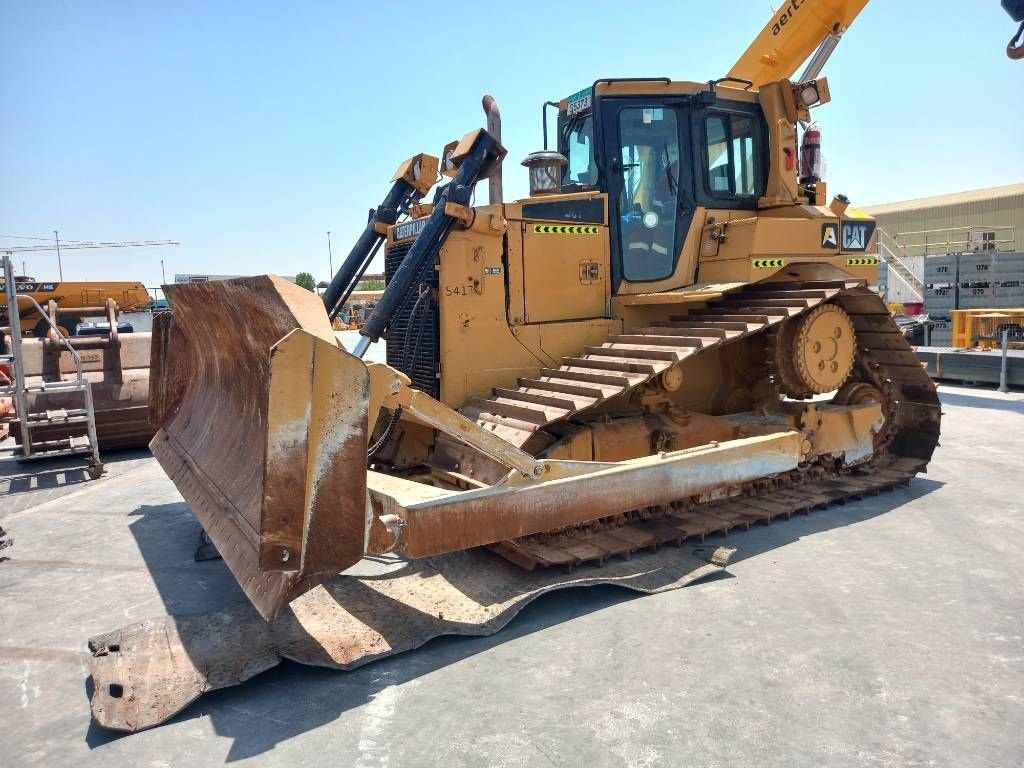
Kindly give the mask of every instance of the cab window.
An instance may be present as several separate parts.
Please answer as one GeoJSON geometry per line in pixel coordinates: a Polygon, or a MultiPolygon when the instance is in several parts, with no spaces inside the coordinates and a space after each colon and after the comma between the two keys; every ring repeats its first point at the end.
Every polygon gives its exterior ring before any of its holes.
{"type": "Polygon", "coordinates": [[[752,116],[736,114],[710,114],[705,119],[706,153],[707,170],[706,179],[708,192],[715,197],[731,197],[756,196],[760,171],[757,125],[752,116]]]}
{"type": "Polygon", "coordinates": [[[563,184],[578,184],[588,186],[596,186],[598,182],[598,171],[594,152],[593,117],[589,115],[570,124],[566,137],[566,146],[568,163],[563,175],[563,184]]]}

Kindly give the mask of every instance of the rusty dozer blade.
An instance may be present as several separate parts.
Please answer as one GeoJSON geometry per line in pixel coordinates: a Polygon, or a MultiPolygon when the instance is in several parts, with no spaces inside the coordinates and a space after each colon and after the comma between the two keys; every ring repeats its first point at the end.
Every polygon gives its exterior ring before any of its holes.
{"type": "Polygon", "coordinates": [[[160,318],[154,330],[151,400],[153,417],[160,428],[150,445],[154,455],[187,501],[250,600],[268,621],[295,597],[357,562],[364,554],[367,525],[366,475],[368,372],[362,361],[339,348],[322,302],[316,295],[274,275],[167,287],[166,294],[173,312],[160,318]]]}

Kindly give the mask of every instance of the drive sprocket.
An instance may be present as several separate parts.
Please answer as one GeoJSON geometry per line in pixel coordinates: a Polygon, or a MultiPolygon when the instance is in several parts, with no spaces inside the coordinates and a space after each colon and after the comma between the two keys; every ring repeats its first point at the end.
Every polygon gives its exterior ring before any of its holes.
{"type": "Polygon", "coordinates": [[[784,324],[776,338],[774,354],[775,370],[782,392],[793,397],[803,397],[837,391],[848,378],[856,358],[856,337],[853,324],[848,314],[835,303],[821,304],[809,312],[784,324]]]}

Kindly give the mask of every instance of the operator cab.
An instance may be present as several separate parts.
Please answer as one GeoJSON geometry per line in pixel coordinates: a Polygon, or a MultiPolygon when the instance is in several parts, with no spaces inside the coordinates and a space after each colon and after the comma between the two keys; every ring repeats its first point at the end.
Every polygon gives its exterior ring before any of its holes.
{"type": "MultiPolygon", "coordinates": [[[[558,104],[558,151],[568,160],[562,170],[561,193],[596,191],[608,193],[613,282],[616,292],[623,281],[632,283],[657,282],[676,276],[683,245],[698,207],[755,210],[767,184],[768,146],[764,116],[754,93],[740,88],[716,88],[715,84],[673,83],[667,80],[625,81],[603,80],[558,104]]],[[[693,282],[693,268],[684,281],[693,282]]]]}

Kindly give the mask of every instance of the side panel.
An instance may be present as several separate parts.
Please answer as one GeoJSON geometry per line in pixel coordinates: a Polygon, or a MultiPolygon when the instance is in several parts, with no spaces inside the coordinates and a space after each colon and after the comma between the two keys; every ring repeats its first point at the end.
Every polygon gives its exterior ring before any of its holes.
{"type": "MultiPolygon", "coordinates": [[[[522,222],[511,221],[507,236],[497,233],[491,235],[470,231],[454,231],[446,243],[440,259],[439,294],[441,361],[441,401],[453,408],[462,407],[471,396],[490,396],[493,387],[515,386],[517,378],[535,376],[542,367],[557,367],[561,356],[577,355],[585,346],[603,343],[611,333],[621,332],[621,322],[601,317],[557,322],[526,323],[522,242],[522,222]],[[508,245],[508,262],[503,258],[506,238],[508,245]],[[508,292],[506,296],[506,269],[508,292]]],[[[573,284],[559,283],[552,277],[547,290],[559,289],[565,296],[581,288],[578,271],[571,273],[573,284]]],[[[603,241],[599,235],[581,239],[603,241]]]]}
{"type": "Polygon", "coordinates": [[[525,301],[524,322],[535,323],[605,317],[609,291],[609,266],[608,227],[594,225],[556,225],[534,222],[520,222],[523,232],[523,266],[525,301]]]}

